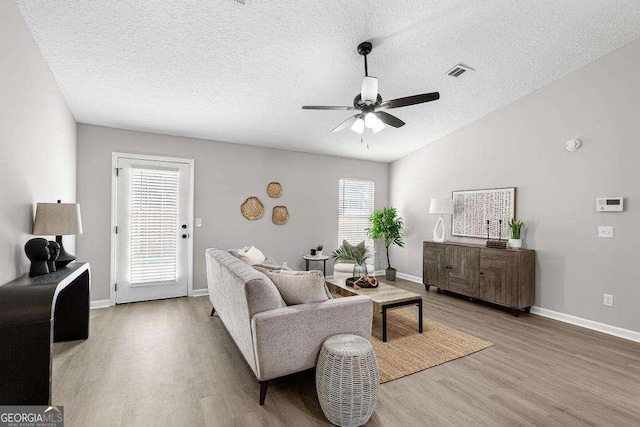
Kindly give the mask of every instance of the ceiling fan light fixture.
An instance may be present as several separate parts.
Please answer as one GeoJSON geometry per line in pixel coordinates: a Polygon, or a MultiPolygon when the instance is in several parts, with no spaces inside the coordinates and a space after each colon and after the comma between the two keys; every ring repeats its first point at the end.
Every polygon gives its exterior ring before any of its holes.
{"type": "Polygon", "coordinates": [[[374,132],[372,133],[377,133],[383,130],[385,127],[384,123],[382,121],[378,119],[377,123],[370,129],[374,132]]]}
{"type": "Polygon", "coordinates": [[[376,102],[378,94],[378,80],[376,77],[366,76],[362,80],[361,95],[361,100],[366,103],[373,104],[376,102]]]}
{"type": "Polygon", "coordinates": [[[378,123],[381,123],[380,119],[372,112],[370,112],[365,115],[364,120],[365,125],[367,129],[372,129],[378,125],[378,123]]]}
{"type": "Polygon", "coordinates": [[[364,131],[365,126],[365,122],[362,118],[358,118],[353,124],[351,127],[351,130],[357,133],[362,134],[364,131]]]}

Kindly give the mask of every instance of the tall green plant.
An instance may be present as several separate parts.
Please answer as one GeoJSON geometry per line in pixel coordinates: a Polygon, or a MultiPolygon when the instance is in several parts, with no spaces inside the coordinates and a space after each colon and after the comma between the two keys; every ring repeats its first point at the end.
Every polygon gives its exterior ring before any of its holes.
{"type": "Polygon", "coordinates": [[[404,247],[403,234],[404,223],[402,218],[397,216],[397,211],[395,207],[385,207],[374,212],[370,217],[371,227],[366,229],[369,237],[375,240],[384,240],[388,265],[386,270],[395,270],[391,265],[389,253],[389,247],[394,244],[400,247],[404,247]]]}
{"type": "Polygon", "coordinates": [[[514,239],[520,239],[521,237],[521,229],[523,225],[523,222],[519,220],[515,220],[515,218],[511,218],[508,223],[508,225],[511,231],[511,238],[514,239]]]}

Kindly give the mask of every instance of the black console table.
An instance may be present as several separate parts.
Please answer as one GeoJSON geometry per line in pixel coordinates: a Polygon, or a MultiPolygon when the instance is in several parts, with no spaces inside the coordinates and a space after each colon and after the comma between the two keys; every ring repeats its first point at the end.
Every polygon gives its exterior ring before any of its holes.
{"type": "Polygon", "coordinates": [[[35,277],[23,276],[0,287],[0,405],[51,405],[51,346],[53,342],[87,339],[89,334],[90,283],[90,264],[77,262],[50,274],[35,277]]]}

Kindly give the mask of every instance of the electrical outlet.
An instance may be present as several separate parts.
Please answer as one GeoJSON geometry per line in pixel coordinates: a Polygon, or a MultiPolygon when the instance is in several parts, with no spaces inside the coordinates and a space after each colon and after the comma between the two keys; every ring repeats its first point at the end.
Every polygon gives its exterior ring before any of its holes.
{"type": "Polygon", "coordinates": [[[202,225],[202,218],[196,218],[195,221],[195,226],[197,227],[201,227],[202,225]]]}
{"type": "Polygon", "coordinates": [[[598,237],[601,238],[613,238],[614,236],[614,227],[612,226],[598,226],[598,237]]]}
{"type": "Polygon", "coordinates": [[[287,262],[283,262],[282,265],[284,267],[288,267],[288,263],[287,262]]]}
{"type": "Polygon", "coordinates": [[[603,304],[604,306],[613,307],[614,305],[614,296],[612,295],[607,294],[603,294],[603,304]]]}

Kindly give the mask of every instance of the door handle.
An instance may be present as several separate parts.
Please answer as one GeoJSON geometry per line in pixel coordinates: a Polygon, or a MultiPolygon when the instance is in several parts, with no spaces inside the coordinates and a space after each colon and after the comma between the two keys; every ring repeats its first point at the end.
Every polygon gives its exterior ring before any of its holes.
{"type": "Polygon", "coordinates": [[[182,237],[184,239],[186,239],[188,236],[188,234],[182,234],[181,238],[182,237]]]}
{"type": "Polygon", "coordinates": [[[184,223],[181,227],[182,229],[186,229],[187,227],[186,223],[185,225],[184,223]]]}

